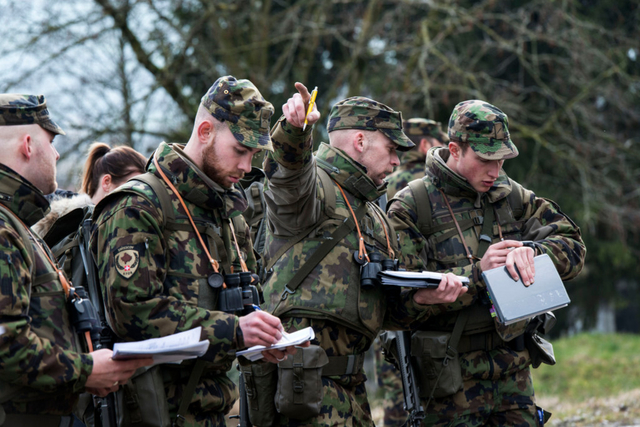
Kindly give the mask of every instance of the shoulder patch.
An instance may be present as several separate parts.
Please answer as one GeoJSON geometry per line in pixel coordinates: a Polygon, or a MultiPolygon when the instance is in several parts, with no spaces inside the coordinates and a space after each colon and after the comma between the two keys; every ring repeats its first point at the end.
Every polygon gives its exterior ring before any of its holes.
{"type": "Polygon", "coordinates": [[[139,265],[139,252],[131,244],[117,249],[114,255],[115,266],[117,271],[123,278],[128,279],[135,273],[139,265]]]}

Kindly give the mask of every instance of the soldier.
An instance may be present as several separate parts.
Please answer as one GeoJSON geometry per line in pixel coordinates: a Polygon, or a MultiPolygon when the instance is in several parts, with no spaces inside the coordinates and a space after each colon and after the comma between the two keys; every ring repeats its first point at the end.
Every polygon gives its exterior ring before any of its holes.
{"type": "Polygon", "coordinates": [[[448,143],[449,139],[446,133],[442,131],[441,123],[430,119],[418,118],[412,118],[403,122],[404,133],[412,140],[416,146],[415,148],[406,152],[401,158],[401,165],[385,180],[388,182],[387,191],[388,201],[400,190],[413,180],[422,178],[425,173],[425,163],[427,151],[434,146],[442,146],[448,143]]]}
{"type": "MultiPolygon", "coordinates": [[[[282,337],[282,326],[279,319],[263,311],[254,311],[244,316],[237,316],[259,302],[252,299],[247,307],[241,296],[237,307],[238,272],[250,279],[256,263],[248,227],[241,214],[246,207],[246,199],[236,184],[251,167],[252,156],[261,150],[272,150],[269,129],[273,108],[250,81],[227,76],[219,78],[202,98],[189,141],[185,146],[162,143],[152,156],[146,174],[138,176],[107,196],[97,205],[94,215],[96,227],[91,243],[106,293],[105,300],[110,323],[119,339],[129,341],[164,336],[202,326],[202,339],[210,340],[209,350],[203,357],[176,365],[161,365],[156,379],[164,384],[137,409],[142,418],[157,405],[164,406],[162,412],[186,426],[225,426],[225,416],[237,398],[236,387],[226,375],[235,357],[235,351],[255,345],[271,345],[282,337]]],[[[275,350],[264,355],[269,360],[283,359],[285,353],[275,350]]]]}
{"type": "MultiPolygon", "coordinates": [[[[427,317],[431,312],[428,304],[454,300],[464,291],[459,279],[451,275],[445,276],[438,289],[398,293],[386,290],[376,283],[376,274],[383,262],[388,269],[398,251],[395,234],[384,213],[374,201],[387,191],[382,179],[399,163],[396,151],[410,149],[414,144],[403,134],[401,114],[374,100],[362,97],[346,98],[332,107],[328,123],[330,144],[322,143],[316,154],[312,154],[311,125],[302,130],[310,95],[304,85],[296,83],[297,92],[283,107],[284,115],[271,130],[274,149],[265,159],[265,198],[267,203],[268,229],[264,254],[268,272],[264,290],[269,310],[282,319],[286,330],[291,332],[311,326],[315,333],[313,345],[279,363],[275,406],[280,414],[275,423],[281,425],[373,425],[365,388],[365,377],[362,367],[364,355],[381,328],[392,329],[408,328],[415,319],[427,317]]],[[[308,124],[314,124],[321,116],[315,109],[308,117],[308,124]]]]}
{"type": "MultiPolygon", "coordinates": [[[[448,136],[441,128],[441,123],[430,119],[418,118],[412,118],[403,122],[403,129],[408,138],[415,144],[414,148],[403,153],[400,166],[390,175],[386,178],[387,184],[387,196],[390,201],[396,193],[403,188],[411,181],[422,178],[425,174],[425,163],[427,150],[435,146],[441,146],[449,142],[448,136]]],[[[376,339],[373,348],[375,357],[378,386],[384,390],[383,408],[384,412],[384,427],[402,426],[406,422],[407,414],[403,407],[402,383],[398,370],[390,363],[384,360],[380,339],[376,339]]]]}
{"type": "Polygon", "coordinates": [[[0,149],[3,153],[0,163],[0,298],[0,324],[4,333],[0,339],[0,423],[5,427],[42,426],[70,426],[73,422],[72,412],[81,392],[85,391],[104,396],[126,382],[137,368],[151,363],[152,359],[117,361],[111,359],[112,351],[107,349],[84,353],[72,322],[74,290],[55,264],[49,249],[39,236],[27,229],[46,214],[50,206],[42,193],[51,194],[56,188],[56,163],[59,156],[53,145],[54,136],[66,133],[50,119],[44,96],[9,94],[0,94],[0,149]]]}
{"type": "Polygon", "coordinates": [[[449,148],[432,148],[427,155],[427,176],[411,183],[391,200],[388,214],[405,248],[403,262],[407,269],[449,272],[470,277],[469,292],[447,308],[463,309],[434,316],[419,328],[428,331],[415,333],[412,341],[419,339],[424,349],[428,340],[432,343],[438,340],[458,350],[458,357],[448,361],[448,370],[442,367],[444,359],[423,357],[419,371],[435,366],[441,374],[435,382],[421,381],[425,396],[426,425],[468,426],[485,425],[538,426],[541,410],[536,408],[529,365],[540,356],[530,339],[535,322],[524,321],[505,327],[492,319],[485,285],[480,275],[485,270],[505,266],[516,282],[518,269],[526,286],[535,280],[534,255],[549,254],[564,281],[575,277],[583,267],[586,250],[578,227],[552,201],[539,197],[509,178],[502,169],[504,161],[517,156],[518,152],[509,135],[507,115],[494,106],[478,100],[460,102],[454,109],[449,122],[448,134],[450,139],[449,148]],[[454,330],[462,330],[462,337],[454,343],[454,330]],[[522,241],[534,241],[525,245],[522,241]]]}

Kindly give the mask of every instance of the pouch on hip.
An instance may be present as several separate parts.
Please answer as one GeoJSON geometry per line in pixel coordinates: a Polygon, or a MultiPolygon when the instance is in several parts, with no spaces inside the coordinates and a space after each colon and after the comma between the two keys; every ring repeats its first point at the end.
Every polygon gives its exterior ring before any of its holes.
{"type": "Polygon", "coordinates": [[[312,345],[306,348],[298,348],[295,355],[291,355],[282,362],[278,363],[278,380],[275,405],[279,413],[294,419],[307,419],[318,415],[321,409],[323,396],[322,369],[329,361],[325,351],[320,346],[312,345]]]}
{"type": "Polygon", "coordinates": [[[451,337],[450,333],[435,331],[418,331],[413,334],[411,340],[411,352],[417,366],[416,374],[420,392],[420,398],[424,399],[445,397],[454,394],[460,390],[463,384],[458,353],[456,349],[449,349],[449,344],[451,337]]]}
{"type": "Polygon", "coordinates": [[[140,373],[136,373],[132,378],[115,393],[116,413],[118,427],[170,427],[171,424],[168,405],[160,366],[156,365],[140,373]]]}
{"type": "Polygon", "coordinates": [[[239,358],[240,371],[244,382],[250,420],[252,425],[259,427],[272,427],[275,423],[277,414],[274,400],[275,398],[278,378],[277,377],[277,365],[263,361],[252,363],[243,358],[239,358]]]}

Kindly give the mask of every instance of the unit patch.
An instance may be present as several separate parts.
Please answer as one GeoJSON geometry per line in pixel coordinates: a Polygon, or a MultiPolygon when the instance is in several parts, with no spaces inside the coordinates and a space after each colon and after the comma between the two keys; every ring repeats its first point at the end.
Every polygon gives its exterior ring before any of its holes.
{"type": "Polygon", "coordinates": [[[119,274],[126,279],[129,279],[136,271],[139,265],[139,252],[132,245],[128,245],[120,248],[116,251],[114,256],[116,269],[119,274]]]}

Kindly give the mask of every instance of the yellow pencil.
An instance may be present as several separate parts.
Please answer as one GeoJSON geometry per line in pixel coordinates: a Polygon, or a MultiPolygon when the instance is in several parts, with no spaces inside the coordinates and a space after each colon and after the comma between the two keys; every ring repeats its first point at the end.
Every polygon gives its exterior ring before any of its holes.
{"type": "Polygon", "coordinates": [[[303,127],[303,131],[304,131],[308,122],[307,120],[307,116],[312,112],[313,108],[316,98],[318,90],[317,85],[313,90],[311,94],[311,98],[309,104],[308,109],[305,116],[305,119],[303,127]]]}

